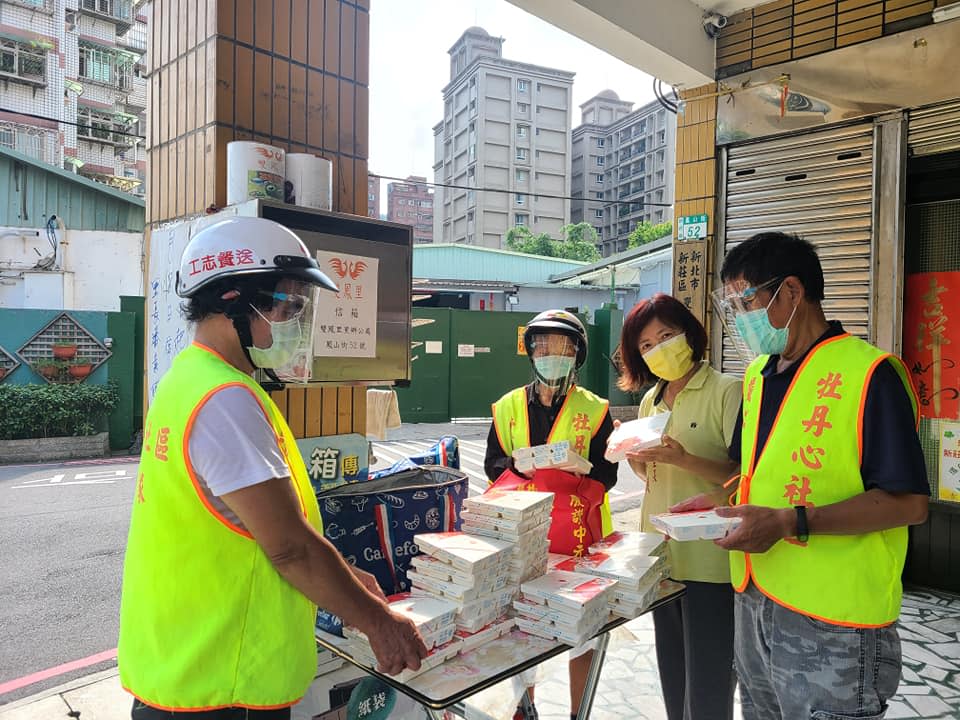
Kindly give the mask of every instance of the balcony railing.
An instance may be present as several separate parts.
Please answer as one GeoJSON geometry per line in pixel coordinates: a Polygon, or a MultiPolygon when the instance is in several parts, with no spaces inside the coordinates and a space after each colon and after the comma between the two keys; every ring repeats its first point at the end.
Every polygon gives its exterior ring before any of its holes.
{"type": "Polygon", "coordinates": [[[78,9],[81,13],[85,14],[112,22],[116,25],[118,35],[125,33],[130,27],[134,19],[132,0],[79,0],[78,9]]]}

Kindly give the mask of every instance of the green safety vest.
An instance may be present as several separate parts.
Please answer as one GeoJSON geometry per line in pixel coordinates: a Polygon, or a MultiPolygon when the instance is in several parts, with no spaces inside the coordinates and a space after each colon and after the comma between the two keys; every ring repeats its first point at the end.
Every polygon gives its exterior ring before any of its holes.
{"type": "MultiPolygon", "coordinates": [[[[585,459],[589,458],[590,442],[599,430],[608,412],[610,402],[574,384],[568,392],[547,439],[547,444],[567,440],[575,451],[585,459]]],[[[531,447],[526,387],[520,387],[504,395],[492,406],[493,422],[501,447],[509,457],[516,448],[531,447]]],[[[601,508],[602,530],[605,537],[613,531],[609,498],[606,494],[601,508]]]]}
{"type": "MultiPolygon", "coordinates": [[[[754,360],[745,373],[741,453],[742,472],[736,503],[778,508],[800,505],[823,506],[840,502],[865,492],[861,472],[863,441],[863,412],[869,381],[880,362],[891,361],[913,401],[915,419],[918,405],[907,371],[900,359],[846,334],[822,341],[811,350],[796,372],[758,461],[754,466],[763,384],[761,372],[770,356],[761,356],[754,360]]],[[[891,624],[899,616],[902,592],[901,575],[905,559],[908,535],[906,526],[857,535],[811,535],[804,544],[792,537],[778,542],[765,553],[730,552],[732,582],[736,591],[744,591],[751,581],[762,593],[789,609],[832,624],[856,627],[879,627],[891,624]]]]}
{"type": "MultiPolygon", "coordinates": [[[[226,707],[273,708],[289,706],[301,699],[316,672],[315,605],[280,576],[252,535],[221,514],[206,498],[190,465],[187,437],[199,409],[214,392],[229,386],[246,386],[260,403],[275,432],[307,521],[320,529],[319,509],[296,442],[282,415],[267,393],[252,379],[212,351],[196,343],[179,354],[160,383],[148,412],[124,567],[118,658],[122,686],[146,704],[164,709],[195,711],[226,707]]],[[[238,439],[224,435],[223,443],[235,443],[238,439]]]]}

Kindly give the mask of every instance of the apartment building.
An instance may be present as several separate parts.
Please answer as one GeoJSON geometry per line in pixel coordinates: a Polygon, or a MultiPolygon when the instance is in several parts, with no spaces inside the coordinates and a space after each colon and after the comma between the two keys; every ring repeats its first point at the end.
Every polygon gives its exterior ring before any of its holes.
{"type": "Polygon", "coordinates": [[[144,192],[146,176],[145,119],[146,101],[147,7],[132,0],[4,0],[0,8],[0,145],[137,195],[144,192]]]}
{"type": "Polygon", "coordinates": [[[444,119],[434,127],[435,151],[434,182],[456,187],[437,187],[434,203],[434,241],[446,243],[463,243],[501,249],[508,229],[519,225],[557,237],[570,217],[570,151],[571,102],[574,73],[506,59],[502,55],[503,38],[493,37],[482,28],[469,27],[450,49],[450,82],[444,89],[444,119]]]}
{"type": "Polygon", "coordinates": [[[605,90],[581,105],[581,124],[572,132],[572,190],[571,223],[590,222],[599,234],[598,248],[604,256],[625,250],[630,232],[641,222],[659,223],[673,220],[676,117],[655,101],[634,110],[633,103],[621,100],[613,90],[605,90]]]}
{"type": "Polygon", "coordinates": [[[405,182],[392,182],[388,184],[388,220],[395,222],[414,226],[414,244],[429,243],[433,241],[434,193],[427,184],[427,179],[422,176],[408,176],[405,182]]]}

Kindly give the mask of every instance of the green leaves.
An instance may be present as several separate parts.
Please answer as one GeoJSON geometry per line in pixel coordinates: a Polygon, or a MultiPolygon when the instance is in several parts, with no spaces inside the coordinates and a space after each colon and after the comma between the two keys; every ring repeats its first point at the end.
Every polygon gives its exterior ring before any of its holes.
{"type": "Polygon", "coordinates": [[[634,248],[671,234],[673,229],[672,222],[666,222],[654,225],[648,222],[643,222],[638,224],[628,237],[628,248],[634,248]]]}
{"type": "Polygon", "coordinates": [[[119,396],[117,385],[113,382],[106,385],[74,384],[24,385],[0,384],[0,440],[90,435],[94,435],[104,426],[106,418],[118,406],[119,396]]]}
{"type": "Polygon", "coordinates": [[[519,226],[509,229],[506,234],[506,246],[512,250],[527,254],[591,262],[599,259],[600,255],[595,246],[598,241],[596,231],[590,223],[583,222],[576,224],[562,226],[561,231],[564,237],[560,240],[556,240],[546,233],[535,235],[525,226],[519,226]]]}

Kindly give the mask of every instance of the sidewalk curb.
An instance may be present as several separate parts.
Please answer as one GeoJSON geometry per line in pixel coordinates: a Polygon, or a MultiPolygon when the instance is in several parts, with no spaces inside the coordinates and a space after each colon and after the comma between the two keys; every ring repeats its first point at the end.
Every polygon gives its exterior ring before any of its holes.
{"type": "Polygon", "coordinates": [[[118,675],[119,671],[118,666],[78,678],[58,686],[52,687],[29,696],[4,704],[0,704],[0,717],[8,712],[46,699],[55,696],[59,696],[72,691],[107,680],[118,675]]]}

